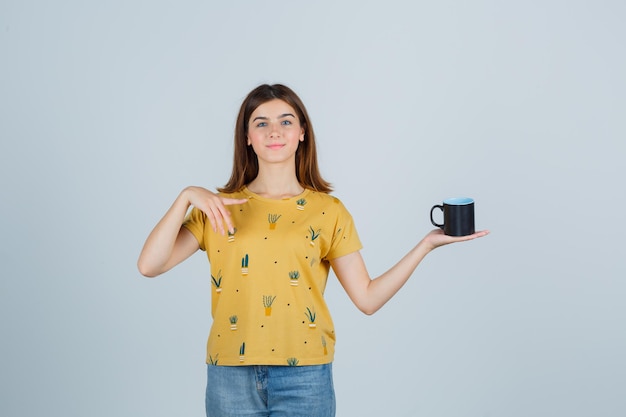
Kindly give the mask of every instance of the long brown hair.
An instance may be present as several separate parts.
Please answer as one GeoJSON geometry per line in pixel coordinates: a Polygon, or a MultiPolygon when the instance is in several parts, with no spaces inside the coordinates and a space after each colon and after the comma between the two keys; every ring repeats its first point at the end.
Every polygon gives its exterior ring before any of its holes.
{"type": "Polygon", "coordinates": [[[257,156],[251,146],[247,144],[248,125],[251,115],[257,107],[271,100],[278,99],[287,103],[295,110],[301,126],[304,130],[304,139],[299,145],[295,155],[296,175],[299,182],[302,186],[316,191],[328,193],[332,190],[331,184],[324,180],[319,172],[314,132],[306,108],[298,96],[289,88],[280,84],[263,84],[251,91],[242,103],[236,122],[234,138],[234,159],[231,177],[224,187],[217,189],[221,192],[228,193],[239,191],[257,177],[259,168],[257,156]]]}

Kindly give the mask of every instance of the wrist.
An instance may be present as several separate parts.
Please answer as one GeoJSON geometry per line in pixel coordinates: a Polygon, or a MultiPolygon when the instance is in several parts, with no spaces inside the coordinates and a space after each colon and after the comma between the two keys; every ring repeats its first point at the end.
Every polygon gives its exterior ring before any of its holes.
{"type": "Polygon", "coordinates": [[[179,195],[177,199],[181,205],[182,204],[183,204],[188,208],[193,205],[191,200],[192,200],[191,196],[195,187],[191,186],[188,186],[183,189],[179,195]]]}
{"type": "Polygon", "coordinates": [[[436,246],[425,237],[418,243],[417,248],[423,252],[424,252],[424,256],[425,255],[433,251],[438,246],[436,246]]]}

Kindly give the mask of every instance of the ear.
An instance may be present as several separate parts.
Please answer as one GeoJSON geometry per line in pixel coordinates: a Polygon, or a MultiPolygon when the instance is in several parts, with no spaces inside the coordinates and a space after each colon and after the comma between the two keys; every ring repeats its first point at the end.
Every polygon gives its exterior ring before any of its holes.
{"type": "Polygon", "coordinates": [[[301,128],[300,141],[301,142],[305,141],[304,140],[305,133],[305,129],[303,128],[301,128]]]}
{"type": "Polygon", "coordinates": [[[248,135],[247,138],[247,145],[250,146],[251,146],[251,141],[248,135]]]}

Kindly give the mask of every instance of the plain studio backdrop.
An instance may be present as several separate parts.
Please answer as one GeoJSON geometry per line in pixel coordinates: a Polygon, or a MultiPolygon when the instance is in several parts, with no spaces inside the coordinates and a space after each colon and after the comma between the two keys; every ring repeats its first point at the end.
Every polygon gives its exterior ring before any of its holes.
{"type": "Polygon", "coordinates": [[[288,2],[266,1],[1,1],[0,6],[0,237],[0,416],[204,416],[205,342],[211,322],[209,268],[203,252],[158,279],[141,278],[135,263],[147,235],[185,185],[200,185],[212,189],[225,183],[231,173],[233,124],[242,99],[257,84],[281,82],[291,86],[306,103],[317,133],[321,170],[354,216],[364,246],[363,255],[373,277],[388,269],[430,230],[429,207],[451,196],[475,198],[477,229],[489,228],[492,234],[480,240],[441,248],[429,255],[400,293],[373,317],[358,313],[331,273],[326,293],[339,335],[334,371],[339,416],[532,417],[626,416],[626,271],[624,260],[626,97],[626,4],[622,1],[380,1],[288,2]]]}

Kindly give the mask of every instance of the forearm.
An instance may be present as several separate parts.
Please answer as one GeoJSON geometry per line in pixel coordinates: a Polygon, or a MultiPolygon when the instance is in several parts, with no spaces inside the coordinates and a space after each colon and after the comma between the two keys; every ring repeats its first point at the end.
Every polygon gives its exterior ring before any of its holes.
{"type": "Polygon", "coordinates": [[[360,252],[355,252],[345,256],[331,260],[332,267],[340,282],[355,305],[363,312],[369,315],[376,312],[400,290],[423,259],[434,248],[427,241],[422,240],[390,269],[375,279],[371,279],[360,252]]]}
{"type": "Polygon", "coordinates": [[[375,279],[370,278],[360,253],[356,252],[331,260],[331,264],[336,275],[352,301],[358,308],[366,314],[372,314],[377,311],[399,291],[428,253],[434,249],[448,244],[476,239],[487,235],[489,231],[480,231],[471,235],[458,237],[446,236],[441,229],[435,229],[429,233],[393,267],[375,279]]]}
{"type": "Polygon", "coordinates": [[[143,275],[150,276],[155,276],[166,271],[168,269],[168,262],[172,255],[179,232],[190,205],[187,195],[188,191],[186,189],[181,192],[172,205],[160,221],[156,225],[147,238],[138,260],[138,268],[143,275]]]}
{"type": "Polygon", "coordinates": [[[367,314],[372,314],[377,311],[401,289],[413,273],[417,267],[432,249],[429,245],[421,241],[399,261],[391,268],[376,278],[371,280],[367,286],[362,310],[367,314]]]}

